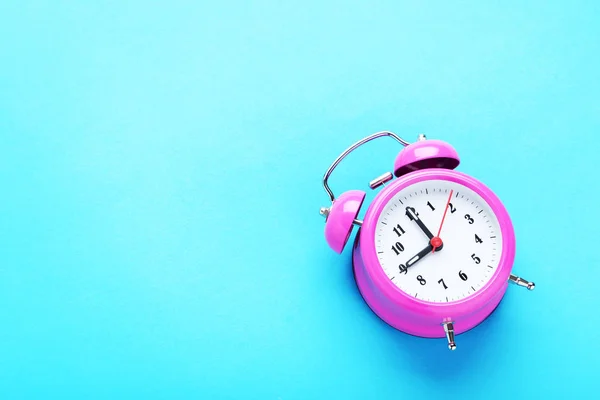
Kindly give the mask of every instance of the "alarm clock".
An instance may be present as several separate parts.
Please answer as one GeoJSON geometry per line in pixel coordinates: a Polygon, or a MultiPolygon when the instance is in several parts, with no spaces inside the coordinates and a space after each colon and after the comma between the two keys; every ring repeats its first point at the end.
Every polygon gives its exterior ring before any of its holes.
{"type": "Polygon", "coordinates": [[[494,311],[503,297],[510,282],[533,291],[535,284],[512,274],[516,246],[514,229],[507,211],[497,195],[484,184],[473,177],[455,170],[460,161],[457,151],[449,144],[440,140],[428,140],[423,134],[412,144],[391,132],[383,131],[369,136],[350,146],[334,161],[323,177],[323,186],[331,201],[330,207],[321,207],[320,212],[326,219],[324,233],[327,244],[337,253],[342,253],[351,235],[354,226],[359,226],[352,252],[352,262],[357,288],[372,311],[389,325],[405,333],[426,338],[446,338],[450,350],[456,349],[455,336],[476,327],[494,311]],[[363,219],[359,220],[358,215],[366,196],[364,191],[350,190],[336,198],[328,184],[329,177],[338,164],[351,152],[369,141],[385,137],[394,139],[403,147],[396,158],[392,172],[386,172],[370,182],[368,187],[379,191],[367,209],[363,219]]]}

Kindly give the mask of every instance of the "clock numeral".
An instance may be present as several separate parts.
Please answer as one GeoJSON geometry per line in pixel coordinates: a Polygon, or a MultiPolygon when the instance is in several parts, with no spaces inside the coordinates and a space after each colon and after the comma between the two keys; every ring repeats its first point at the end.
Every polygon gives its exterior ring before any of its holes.
{"type": "Polygon", "coordinates": [[[459,276],[463,281],[467,281],[468,278],[466,274],[461,270],[460,272],[459,270],[459,276]]]}
{"type": "Polygon", "coordinates": [[[443,285],[444,289],[448,289],[447,285],[445,284],[443,279],[441,279],[437,282],[440,283],[443,285]]]}
{"type": "Polygon", "coordinates": [[[474,252],[471,256],[471,258],[476,262],[474,263],[479,264],[481,261],[479,257],[476,257],[475,253],[474,252]]]}
{"type": "Polygon", "coordinates": [[[407,268],[404,264],[400,264],[399,267],[399,271],[400,273],[404,273],[406,276],[407,272],[407,268]]]}
{"type": "Polygon", "coordinates": [[[397,235],[399,237],[406,232],[404,230],[400,225],[401,224],[397,224],[397,226],[393,228],[393,230],[397,235]]]}
{"type": "Polygon", "coordinates": [[[416,278],[419,282],[421,285],[425,285],[426,284],[426,280],[420,275],[419,274],[416,278]]]}
{"type": "Polygon", "coordinates": [[[456,212],[456,208],[454,207],[452,203],[449,203],[448,205],[450,209],[451,214],[452,213],[455,213],[456,212]]]}
{"type": "Polygon", "coordinates": [[[476,234],[475,235],[475,242],[477,243],[481,243],[483,242],[480,237],[476,234]]]}
{"type": "Polygon", "coordinates": [[[466,214],[464,218],[467,220],[468,220],[469,224],[473,224],[474,223],[474,219],[468,214],[466,214]]]}
{"type": "Polygon", "coordinates": [[[411,215],[408,211],[410,210],[414,215],[418,217],[419,215],[417,211],[412,207],[407,207],[406,210],[406,214],[411,220],[413,219],[411,215]]]}
{"type": "Polygon", "coordinates": [[[395,245],[392,246],[392,250],[394,251],[396,255],[399,255],[401,251],[402,252],[404,251],[404,247],[400,242],[396,242],[395,245]]]}
{"type": "Polygon", "coordinates": [[[435,211],[435,209],[433,205],[428,201],[427,204],[431,209],[433,211],[435,211]]]}

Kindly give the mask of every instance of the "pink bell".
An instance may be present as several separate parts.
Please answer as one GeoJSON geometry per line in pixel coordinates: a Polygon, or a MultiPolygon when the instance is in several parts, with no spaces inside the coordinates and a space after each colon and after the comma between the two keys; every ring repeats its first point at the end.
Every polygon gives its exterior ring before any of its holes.
{"type": "Polygon", "coordinates": [[[338,253],[342,252],[349,238],[353,228],[354,222],[359,212],[367,193],[357,190],[352,190],[344,193],[335,199],[330,209],[326,210],[326,214],[327,219],[325,227],[325,237],[328,244],[332,249],[338,253]]]}
{"type": "Polygon", "coordinates": [[[446,142],[439,140],[421,140],[405,147],[398,155],[394,164],[394,173],[397,178],[414,171],[430,168],[435,168],[454,169],[459,165],[460,161],[458,154],[454,148],[446,142]]]}

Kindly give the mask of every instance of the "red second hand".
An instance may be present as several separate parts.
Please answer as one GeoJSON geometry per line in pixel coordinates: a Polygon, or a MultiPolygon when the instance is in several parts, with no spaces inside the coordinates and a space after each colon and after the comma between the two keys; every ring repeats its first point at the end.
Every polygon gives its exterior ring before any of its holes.
{"type": "Polygon", "coordinates": [[[451,189],[448,199],[444,212],[443,216],[438,232],[437,236],[431,239],[430,243],[433,247],[432,254],[436,249],[442,245],[442,241],[440,237],[439,237],[443,226],[447,211],[453,192],[451,189]]]}

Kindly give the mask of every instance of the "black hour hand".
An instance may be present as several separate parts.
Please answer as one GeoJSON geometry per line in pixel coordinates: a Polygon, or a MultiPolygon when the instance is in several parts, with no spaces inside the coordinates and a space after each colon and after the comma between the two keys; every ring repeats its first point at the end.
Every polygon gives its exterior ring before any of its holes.
{"type": "Polygon", "coordinates": [[[433,246],[429,245],[407,261],[405,265],[407,269],[414,265],[423,258],[427,255],[432,253],[433,251],[433,246]]]}
{"type": "Polygon", "coordinates": [[[434,236],[430,231],[420,219],[416,211],[413,207],[406,207],[406,215],[412,220],[416,222],[418,226],[422,229],[429,239],[433,238],[434,236]]]}
{"type": "MultiPolygon", "coordinates": [[[[434,236],[431,232],[425,225],[422,220],[418,217],[418,213],[416,211],[413,207],[406,207],[406,214],[409,218],[417,223],[417,224],[430,240],[435,237],[434,236]]],[[[443,244],[436,248],[436,252],[442,250],[443,246],[443,244]]]]}

